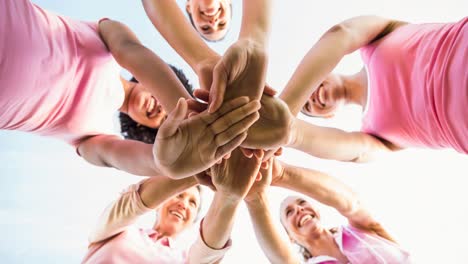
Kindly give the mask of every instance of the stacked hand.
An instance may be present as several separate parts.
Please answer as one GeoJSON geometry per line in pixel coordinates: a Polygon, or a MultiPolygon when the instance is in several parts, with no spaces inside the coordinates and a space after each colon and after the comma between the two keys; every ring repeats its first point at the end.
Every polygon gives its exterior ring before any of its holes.
{"type": "Polygon", "coordinates": [[[227,197],[229,197],[235,200],[242,200],[247,194],[258,175],[262,161],[263,153],[259,152],[251,158],[247,158],[238,150],[233,151],[231,156],[228,160],[224,160],[219,164],[214,165],[211,169],[210,172],[213,184],[218,192],[222,193],[227,197]]]}
{"type": "Polygon", "coordinates": [[[173,178],[181,178],[190,176],[206,170],[240,145],[245,139],[247,135],[246,130],[259,118],[258,110],[260,106],[258,101],[249,101],[247,97],[241,97],[229,101],[223,104],[220,109],[213,113],[204,112],[186,119],[188,109],[187,102],[181,98],[176,107],[170,114],[159,130],[154,144],[153,151],[155,162],[163,173],[173,178]]]}

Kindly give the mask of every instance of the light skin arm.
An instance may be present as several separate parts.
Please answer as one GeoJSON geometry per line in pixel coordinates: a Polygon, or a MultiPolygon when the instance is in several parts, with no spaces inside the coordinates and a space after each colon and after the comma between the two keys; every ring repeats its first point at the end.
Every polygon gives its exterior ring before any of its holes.
{"type": "Polygon", "coordinates": [[[139,217],[148,211],[156,208],[169,198],[191,187],[195,186],[197,182],[194,177],[190,177],[179,180],[175,180],[164,177],[151,177],[144,181],[140,186],[138,190],[131,190],[122,194],[119,198],[108,206],[101,215],[96,226],[89,237],[90,243],[95,243],[104,240],[122,232],[129,226],[135,222],[139,217]]]}
{"type": "Polygon", "coordinates": [[[252,185],[259,171],[263,155],[257,155],[248,160],[239,150],[235,150],[229,159],[224,161],[220,164],[213,167],[211,172],[213,183],[217,190],[211,205],[204,219],[202,231],[205,243],[212,248],[218,249],[224,247],[228,241],[231,233],[235,214],[239,205],[252,185]]]}
{"type": "Polygon", "coordinates": [[[335,128],[318,126],[299,119],[295,118],[292,126],[291,139],[288,146],[302,151],[316,157],[326,159],[332,159],[340,161],[365,162],[371,160],[377,155],[382,152],[394,151],[400,149],[389,142],[363,132],[348,132],[335,128]]]}
{"type": "Polygon", "coordinates": [[[152,51],[141,44],[133,32],[125,25],[119,22],[110,20],[105,20],[100,22],[99,26],[99,30],[101,37],[118,63],[124,68],[128,70],[146,88],[162,103],[164,109],[168,112],[172,111],[181,97],[186,99],[191,98],[189,94],[167,63],[166,63],[152,51]]]}
{"type": "Polygon", "coordinates": [[[297,115],[307,100],[324,79],[336,66],[344,56],[351,53],[377,39],[391,32],[399,26],[406,23],[375,16],[361,16],[346,20],[330,28],[309,51],[300,63],[293,75],[280,95],[280,96],[288,105],[293,114],[297,115]]]}
{"type": "Polygon", "coordinates": [[[218,54],[209,48],[186,18],[175,0],[167,0],[163,1],[157,0],[143,0],[143,6],[149,18],[155,27],[181,57],[195,70],[200,62],[211,57],[219,57],[218,54]]]}
{"type": "Polygon", "coordinates": [[[293,251],[288,240],[287,242],[280,234],[274,222],[269,206],[268,198],[266,193],[262,191],[254,201],[250,201],[246,203],[254,229],[257,240],[268,260],[272,263],[300,263],[293,251]]]}
{"type": "Polygon", "coordinates": [[[147,144],[142,142],[131,140],[125,140],[113,135],[97,135],[85,139],[78,147],[78,151],[83,158],[90,163],[97,166],[111,167],[128,172],[135,175],[144,176],[149,176],[162,175],[161,171],[155,164],[152,151],[154,145],[147,144]]]}
{"type": "Polygon", "coordinates": [[[282,174],[281,168],[276,160],[272,159],[268,161],[268,168],[261,170],[263,176],[261,180],[255,183],[250,190],[248,194],[244,199],[249,212],[255,233],[258,242],[266,256],[271,263],[300,263],[291,249],[289,241],[286,241],[279,233],[273,220],[269,206],[267,191],[272,182],[272,177],[278,175],[282,174]]]}
{"type": "Polygon", "coordinates": [[[284,169],[282,174],[274,184],[277,186],[289,189],[301,193],[336,209],[337,211],[348,219],[349,223],[357,228],[373,233],[393,242],[395,241],[382,226],[378,221],[374,219],[370,213],[363,205],[356,194],[346,185],[340,181],[326,174],[319,171],[297,167],[281,163],[284,169]]]}
{"type": "Polygon", "coordinates": [[[243,0],[243,15],[241,29],[239,39],[250,39],[254,41],[258,44],[262,46],[266,49],[268,43],[268,39],[271,26],[270,20],[271,16],[272,8],[272,1],[268,0],[243,0]]]}

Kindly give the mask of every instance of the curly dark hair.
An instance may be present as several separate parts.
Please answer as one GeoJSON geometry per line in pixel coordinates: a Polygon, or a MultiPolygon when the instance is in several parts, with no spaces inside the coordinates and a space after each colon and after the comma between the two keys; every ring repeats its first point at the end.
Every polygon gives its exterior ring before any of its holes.
{"type": "MultiPolygon", "coordinates": [[[[142,125],[136,122],[128,115],[126,113],[120,112],[119,117],[121,129],[121,133],[125,139],[129,139],[136,140],[149,144],[153,144],[157,133],[159,128],[153,128],[142,125]]],[[[182,70],[172,65],[169,65],[191,96],[193,96],[192,86],[182,70]]],[[[133,76],[130,81],[133,82],[138,83],[138,80],[133,76]]]]}

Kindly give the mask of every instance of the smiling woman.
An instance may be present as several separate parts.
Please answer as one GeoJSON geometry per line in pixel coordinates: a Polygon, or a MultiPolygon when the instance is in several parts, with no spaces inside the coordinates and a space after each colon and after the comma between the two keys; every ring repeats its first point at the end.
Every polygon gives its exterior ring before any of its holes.
{"type": "Polygon", "coordinates": [[[204,39],[211,41],[219,41],[223,39],[230,27],[232,18],[232,9],[231,0],[213,0],[209,1],[203,0],[187,0],[186,6],[186,10],[189,16],[191,23],[204,39]]]}
{"type": "MultiPolygon", "coordinates": [[[[110,204],[101,215],[97,224],[89,236],[89,250],[81,263],[180,263],[187,263],[187,251],[176,249],[171,241],[181,233],[191,227],[196,219],[201,207],[201,189],[193,177],[177,180],[173,180],[166,178],[157,178],[153,177],[128,187],[117,200],[110,204]],[[153,210],[157,210],[157,217],[152,228],[148,229],[137,228],[132,226],[138,218],[153,210]]],[[[197,263],[203,263],[204,254],[215,255],[222,254],[224,250],[213,250],[204,245],[200,239],[196,247],[202,249],[203,253],[191,257],[197,263]]]]}

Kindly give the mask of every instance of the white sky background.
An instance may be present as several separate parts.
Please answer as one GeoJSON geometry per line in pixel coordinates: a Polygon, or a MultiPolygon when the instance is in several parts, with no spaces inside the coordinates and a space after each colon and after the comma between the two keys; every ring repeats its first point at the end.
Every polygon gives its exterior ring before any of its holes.
{"type": "MultiPolygon", "coordinates": [[[[86,251],[88,233],[103,209],[127,185],[142,179],[113,169],[93,167],[77,156],[72,148],[61,142],[17,132],[0,131],[0,171],[1,176],[0,193],[0,259],[2,263],[79,263],[86,251]]],[[[287,149],[282,156],[282,160],[301,166],[322,170],[341,179],[351,186],[361,195],[363,200],[400,243],[411,252],[416,263],[459,263],[464,261],[468,247],[466,242],[468,217],[467,193],[468,157],[449,150],[408,150],[383,156],[377,161],[366,164],[353,164],[321,160],[287,149]]],[[[330,0],[326,1],[293,0],[287,1],[274,1],[270,47],[270,60],[267,81],[280,92],[303,56],[323,32],[335,23],[350,17],[365,14],[375,14],[413,22],[446,22],[458,20],[465,16],[468,9],[468,2],[464,0],[428,1],[421,0],[363,1],[330,0]]],[[[131,27],[142,41],[166,61],[182,68],[196,88],[198,82],[194,74],[183,61],[163,40],[147,19],[140,1],[81,0],[77,1],[35,0],[42,7],[77,19],[88,20],[97,20],[102,17],[108,17],[122,21],[131,27]]],[[[234,246],[224,259],[224,263],[268,263],[256,242],[247,211],[243,205],[238,214],[232,237],[234,246]]],[[[349,108],[347,112],[342,112],[334,119],[326,121],[307,119],[312,122],[354,130],[358,129],[360,120],[359,109],[349,108]]],[[[239,0],[234,1],[234,25],[224,42],[212,45],[220,54],[237,38],[240,22],[241,6],[239,0]]],[[[349,73],[359,70],[362,65],[358,53],[347,57],[337,68],[336,72],[349,73]]],[[[277,217],[279,202],[291,192],[272,187],[271,194],[271,210],[277,217]]],[[[332,225],[343,223],[343,219],[332,210],[324,208],[322,218],[325,223],[332,225]]],[[[208,208],[212,193],[206,189],[203,212],[208,208]]],[[[152,215],[141,220],[141,225],[152,226],[152,215]]],[[[193,235],[185,234],[190,240],[193,235]]]]}

